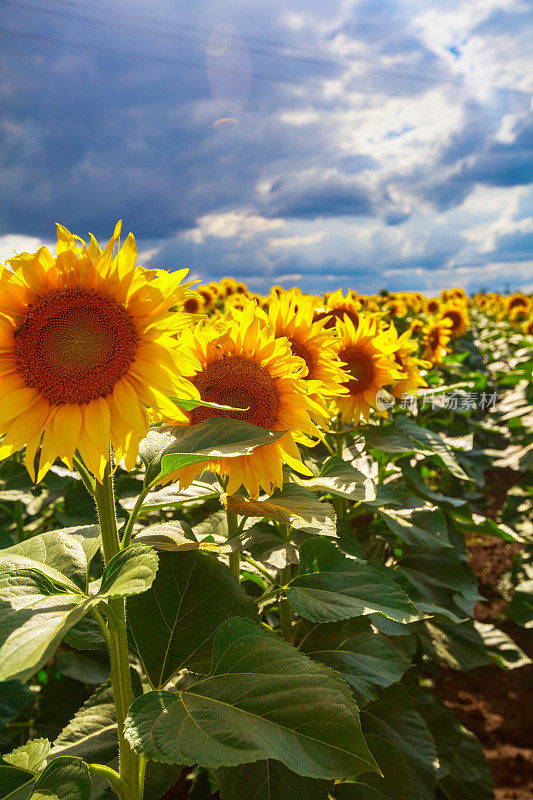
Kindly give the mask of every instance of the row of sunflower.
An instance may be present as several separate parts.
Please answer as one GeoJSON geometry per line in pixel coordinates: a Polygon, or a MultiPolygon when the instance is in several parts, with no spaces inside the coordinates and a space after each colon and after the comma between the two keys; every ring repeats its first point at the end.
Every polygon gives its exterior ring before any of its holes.
{"type": "MultiPolygon", "coordinates": [[[[120,224],[103,251],[92,236],[89,245],[59,225],[56,258],[44,246],[33,254],[24,253],[10,259],[0,275],[1,395],[0,423],[4,436],[0,450],[3,459],[26,445],[26,464],[31,476],[40,481],[58,456],[71,470],[76,451],[92,473],[101,480],[108,458],[110,440],[118,460],[131,469],[151,423],[184,425],[223,415],[287,434],[252,455],[210,465],[228,478],[230,493],[243,484],[252,496],[281,486],[283,461],[306,473],[296,443],[317,440],[335,416],[348,424],[368,419],[371,412],[387,416],[383,401],[390,391],[396,399],[426,385],[422,373],[444,358],[452,337],[464,335],[469,323],[467,298],[459,288],[443,294],[442,299],[427,300],[417,292],[372,297],[338,291],[321,298],[274,287],[266,298],[250,294],[245,285],[228,279],[193,290],[184,270],[173,272],[135,267],[137,252],[131,233],[119,248],[120,224]],[[225,412],[203,406],[184,413],[171,398],[197,399],[242,410],[225,412]]],[[[184,487],[198,474],[192,467],[176,477],[184,487]]]]}

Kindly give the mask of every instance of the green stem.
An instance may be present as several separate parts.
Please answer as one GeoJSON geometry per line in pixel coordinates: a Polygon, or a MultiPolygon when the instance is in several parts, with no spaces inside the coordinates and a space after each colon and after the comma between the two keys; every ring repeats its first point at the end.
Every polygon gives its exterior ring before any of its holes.
{"type": "Polygon", "coordinates": [[[133,528],[134,525],[146,496],[150,490],[150,486],[144,488],[138,497],[125,527],[120,548],[124,549],[129,546],[131,539],[133,528]]]}
{"type": "MultiPolygon", "coordinates": [[[[335,421],[335,427],[339,434],[336,438],[336,455],[342,459],[343,457],[344,435],[343,437],[344,425],[340,414],[335,421]]],[[[340,497],[333,497],[333,503],[337,517],[337,522],[341,522],[345,518],[346,512],[346,502],[344,498],[340,497]]]]}
{"type": "MultiPolygon", "coordinates": [[[[226,513],[228,533],[227,540],[229,541],[238,535],[238,519],[236,513],[226,509],[226,513]]],[[[239,580],[240,574],[240,552],[232,552],[229,556],[229,566],[235,577],[239,580]]]]}
{"type": "MultiPolygon", "coordinates": [[[[111,664],[111,677],[114,694],[118,726],[120,778],[126,787],[119,796],[123,800],[141,800],[141,789],[139,783],[139,760],[137,755],[131,748],[124,736],[124,722],[133,698],[131,683],[125,611],[125,603],[123,597],[108,600],[108,611],[109,652],[111,664]]],[[[100,525],[104,560],[106,566],[111,558],[119,552],[120,548],[115,510],[115,498],[109,462],[106,467],[102,483],[95,481],[95,498],[100,525]]]]}
{"type": "MultiPolygon", "coordinates": [[[[280,601],[279,606],[280,624],[282,635],[284,640],[290,643],[292,642],[292,610],[287,598],[280,601]]],[[[282,587],[286,586],[290,583],[292,576],[292,564],[288,564],[281,570],[280,581],[282,587]]],[[[289,543],[291,535],[291,529],[289,525],[284,524],[280,526],[280,532],[285,540],[289,543]]]]}
{"type": "Polygon", "coordinates": [[[94,496],[96,483],[93,477],[88,471],[83,463],[79,458],[75,456],[73,460],[74,465],[79,473],[82,480],[87,490],[91,496],[94,496]]]}
{"type": "Polygon", "coordinates": [[[14,505],[14,516],[16,527],[17,536],[17,540],[19,543],[25,540],[23,513],[22,508],[22,502],[19,500],[17,500],[14,505]]]}
{"type": "Polygon", "coordinates": [[[125,784],[116,771],[106,765],[89,763],[88,766],[89,772],[92,774],[101,776],[105,778],[118,796],[122,797],[127,788],[125,784]]]}

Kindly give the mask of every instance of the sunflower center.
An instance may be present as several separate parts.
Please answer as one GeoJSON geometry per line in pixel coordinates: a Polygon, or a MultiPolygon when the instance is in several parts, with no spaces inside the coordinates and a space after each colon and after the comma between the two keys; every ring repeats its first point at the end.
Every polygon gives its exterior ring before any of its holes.
{"type": "Polygon", "coordinates": [[[432,328],[428,334],[428,344],[431,349],[434,350],[440,345],[440,335],[441,333],[439,328],[432,328]]]}
{"type": "Polygon", "coordinates": [[[260,365],[241,356],[228,356],[206,365],[201,373],[195,376],[192,381],[199,391],[202,399],[206,401],[246,409],[242,411],[228,411],[199,407],[191,411],[191,423],[196,424],[208,418],[222,416],[245,421],[258,426],[269,429],[276,423],[279,403],[279,397],[275,379],[260,365]]]}
{"type": "Polygon", "coordinates": [[[355,347],[350,347],[339,354],[342,361],[346,362],[347,366],[347,371],[351,374],[353,379],[348,381],[346,384],[351,394],[357,394],[364,391],[371,383],[375,373],[374,364],[372,358],[355,347]]]}
{"type": "Polygon", "coordinates": [[[308,367],[308,374],[303,378],[310,379],[312,371],[313,364],[313,360],[311,355],[307,349],[300,343],[291,338],[289,338],[291,348],[293,355],[297,356],[303,359],[308,367]]]}
{"type": "Polygon", "coordinates": [[[452,324],[452,331],[455,332],[458,330],[461,325],[462,321],[462,317],[460,313],[452,310],[445,312],[443,317],[451,320],[452,324]]]}
{"type": "Polygon", "coordinates": [[[356,329],[359,322],[359,315],[355,309],[345,306],[339,306],[315,314],[313,321],[318,321],[323,319],[327,320],[324,326],[326,328],[333,328],[335,325],[336,319],[343,321],[345,315],[349,317],[356,329]]]}
{"type": "Polygon", "coordinates": [[[116,383],[127,371],[134,359],[137,348],[138,334],[132,319],[125,309],[113,299],[99,294],[93,290],[59,289],[41,297],[29,307],[15,332],[15,348],[17,359],[27,385],[37,389],[54,404],[69,403],[84,404],[110,393],[116,383]]]}

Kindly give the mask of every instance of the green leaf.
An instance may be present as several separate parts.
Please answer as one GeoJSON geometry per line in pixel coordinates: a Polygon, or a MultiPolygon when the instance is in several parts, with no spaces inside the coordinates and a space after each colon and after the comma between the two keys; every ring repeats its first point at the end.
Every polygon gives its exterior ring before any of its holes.
{"type": "Polygon", "coordinates": [[[467,515],[465,512],[454,512],[454,519],[459,529],[464,533],[468,532],[477,535],[490,535],[507,541],[523,543],[525,540],[510,527],[504,524],[497,524],[493,520],[477,514],[473,514],[467,515]]]}
{"type": "Polygon", "coordinates": [[[395,419],[393,426],[375,426],[364,432],[368,445],[382,451],[390,453],[402,453],[415,452],[433,456],[436,455],[453,475],[464,480],[469,480],[468,476],[460,466],[451,449],[438,434],[426,428],[422,428],[409,418],[404,416],[400,416],[395,419]]]}
{"type": "Polygon", "coordinates": [[[248,455],[257,447],[276,441],[284,435],[287,431],[268,431],[244,421],[227,418],[212,417],[198,424],[172,429],[172,442],[153,459],[147,472],[147,482],[151,483],[157,478],[162,478],[180,468],[196,463],[208,461],[212,459],[248,455]]]}
{"type": "MultiPolygon", "coordinates": [[[[88,598],[78,594],[49,594],[55,588],[46,575],[30,568],[21,568],[19,561],[23,556],[12,556],[16,559],[13,571],[9,571],[10,562],[6,560],[0,563],[0,652],[0,681],[12,679],[27,680],[49,659],[68,630],[86,614],[88,610],[98,602],[98,598],[88,598]]],[[[43,569],[48,571],[52,569],[44,565],[43,569]]]]}
{"type": "Polygon", "coordinates": [[[281,492],[277,491],[270,497],[261,501],[248,500],[238,495],[225,496],[224,501],[227,506],[228,510],[250,517],[267,517],[295,528],[319,532],[323,535],[336,536],[336,514],[330,503],[320,502],[313,492],[292,483],[285,483],[281,492]]]}
{"type": "Polygon", "coordinates": [[[101,687],[87,700],[57,737],[53,744],[52,755],[79,756],[92,763],[107,763],[117,756],[118,748],[118,733],[113,692],[111,686],[106,685],[101,687]]]}
{"type": "Polygon", "coordinates": [[[111,558],[104,571],[98,597],[126,597],[136,594],[140,594],[147,591],[153,583],[158,567],[158,555],[152,548],[142,544],[134,544],[122,550],[111,558]]]}
{"type": "Polygon", "coordinates": [[[110,670],[109,663],[100,661],[77,652],[69,651],[64,650],[57,655],[55,664],[60,674],[78,681],[85,684],[99,685],[109,680],[110,674],[110,670]]]}
{"type": "Polygon", "coordinates": [[[317,537],[303,542],[301,549],[301,560],[299,574],[291,583],[287,595],[289,602],[295,611],[307,619],[318,622],[327,622],[374,613],[379,613],[399,622],[411,622],[419,616],[415,607],[399,586],[376,569],[343,555],[333,543],[322,537],[317,537]]]}
{"type": "Polygon", "coordinates": [[[342,459],[336,456],[332,456],[325,461],[319,476],[309,479],[304,479],[292,475],[292,479],[301,486],[314,490],[324,491],[334,495],[352,500],[356,502],[375,500],[376,488],[372,480],[364,474],[342,459]]]}
{"type": "Polygon", "coordinates": [[[4,760],[11,765],[28,771],[34,773],[38,772],[46,759],[50,751],[50,743],[48,739],[42,738],[31,740],[7,754],[3,756],[4,760]]]}
{"type": "Polygon", "coordinates": [[[468,620],[459,624],[442,619],[437,620],[427,620],[419,630],[418,634],[423,647],[426,653],[436,660],[456,670],[469,670],[490,664],[491,660],[483,639],[476,629],[472,620],[468,620]]]}
{"type": "Polygon", "coordinates": [[[531,660],[512,639],[503,631],[493,625],[475,621],[475,625],[476,629],[481,636],[490,657],[500,668],[509,670],[519,668],[531,664],[531,660]]]}
{"type": "Polygon", "coordinates": [[[435,507],[431,509],[402,509],[380,508],[376,509],[377,513],[383,520],[390,531],[407,544],[437,546],[449,548],[453,547],[447,536],[446,518],[443,513],[435,507]]]}
{"type": "Polygon", "coordinates": [[[97,650],[106,650],[106,643],[97,621],[91,616],[85,616],[68,631],[64,638],[66,643],[70,646],[80,650],[90,651],[97,650]]]}
{"type": "Polygon", "coordinates": [[[357,710],[345,685],[331,673],[273,635],[260,629],[247,620],[231,619],[222,625],[215,638],[212,669],[209,676],[179,693],[151,692],[136,700],[131,707],[125,726],[125,733],[132,746],[148,758],[173,763],[196,763],[211,769],[270,759],[278,760],[300,775],[327,779],[344,777],[375,769],[375,763],[362,738],[357,710]]]}
{"type": "Polygon", "coordinates": [[[432,490],[427,486],[421,475],[414,469],[407,464],[402,464],[402,469],[404,476],[408,482],[418,494],[425,498],[430,500],[440,506],[446,506],[457,507],[466,505],[467,501],[462,498],[456,498],[445,495],[440,492],[432,490]]]}
{"type": "Polygon", "coordinates": [[[406,761],[409,773],[422,800],[434,800],[437,778],[438,758],[433,740],[423,717],[415,710],[408,694],[404,687],[399,684],[386,688],[379,700],[362,710],[362,722],[365,735],[372,734],[380,737],[381,741],[400,751],[406,761]]]}
{"type": "Polygon", "coordinates": [[[382,776],[371,773],[364,773],[348,783],[338,784],[334,789],[334,797],[338,800],[420,800],[420,795],[412,779],[405,759],[401,752],[388,741],[376,735],[367,735],[367,742],[382,772],[382,776]]]}
{"type": "Polygon", "coordinates": [[[167,522],[151,525],[141,530],[135,534],[133,541],[137,544],[142,544],[151,546],[159,550],[168,550],[172,551],[191,550],[199,549],[200,545],[197,541],[189,526],[185,523],[175,520],[167,522]]]}
{"type": "Polygon", "coordinates": [[[419,713],[424,717],[436,745],[440,766],[438,774],[439,788],[448,800],[494,800],[493,783],[480,743],[474,735],[463,727],[455,714],[434,696],[418,687],[411,686],[409,690],[419,713]]]}
{"type": "Polygon", "coordinates": [[[533,579],[523,581],[516,587],[509,607],[507,611],[507,616],[517,624],[524,627],[529,628],[533,627],[533,579]]]}
{"type": "Polygon", "coordinates": [[[37,779],[30,800],[90,800],[91,794],[91,780],[87,764],[80,759],[66,756],[62,756],[51,761],[37,779]]]}
{"type": "Polygon", "coordinates": [[[363,618],[345,622],[314,626],[303,639],[299,649],[314,660],[324,664],[334,670],[353,688],[355,700],[361,706],[377,698],[381,689],[397,682],[411,665],[411,659],[404,658],[396,651],[385,637],[373,631],[369,621],[363,618]]]}
{"type": "Polygon", "coordinates": [[[196,671],[207,671],[210,663],[213,638],[219,626],[230,617],[237,615],[252,619],[256,616],[254,605],[227,567],[205,552],[161,553],[159,570],[151,589],[142,596],[128,599],[127,606],[129,625],[147,676],[154,688],[163,687],[180,670],[186,667],[196,671]]]}
{"type": "Polygon", "coordinates": [[[32,786],[34,782],[34,777],[33,773],[14,766],[10,764],[0,757],[0,800],[27,800],[32,786]]]}
{"type": "Polygon", "coordinates": [[[35,536],[0,552],[0,559],[16,555],[25,557],[33,561],[51,567],[63,576],[67,577],[80,589],[85,592],[87,588],[87,579],[89,565],[100,545],[100,531],[98,525],[88,525],[49,531],[35,536]]]}
{"type": "Polygon", "coordinates": [[[0,732],[23,711],[30,703],[34,699],[34,695],[27,685],[21,682],[11,681],[0,682],[0,732]]]}
{"type": "Polygon", "coordinates": [[[236,767],[221,768],[216,771],[220,789],[221,800],[327,800],[332,782],[305,777],[292,772],[283,764],[278,761],[268,759],[250,764],[243,764],[236,767]]]}

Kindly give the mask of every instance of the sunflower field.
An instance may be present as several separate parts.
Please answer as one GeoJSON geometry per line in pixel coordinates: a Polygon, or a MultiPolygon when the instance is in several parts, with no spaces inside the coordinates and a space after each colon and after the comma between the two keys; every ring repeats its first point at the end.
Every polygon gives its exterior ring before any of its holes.
{"type": "Polygon", "coordinates": [[[417,292],[359,295],[355,289],[316,296],[274,285],[266,297],[229,278],[203,285],[187,281],[187,269],[170,272],[136,266],[137,252],[132,233],[122,240],[120,223],[104,249],[59,227],[56,256],[46,249],[15,255],[0,272],[0,800],[158,800],[491,800],[494,788],[481,743],[434,691],[443,669],[457,674],[493,664],[503,673],[532,663],[507,631],[510,623],[525,632],[533,626],[533,443],[533,298],[523,294],[467,293],[454,287],[431,299],[417,292]],[[468,558],[470,544],[490,541],[513,544],[513,560],[499,589],[503,601],[496,621],[479,621],[474,608],[484,600],[468,558]]]}

